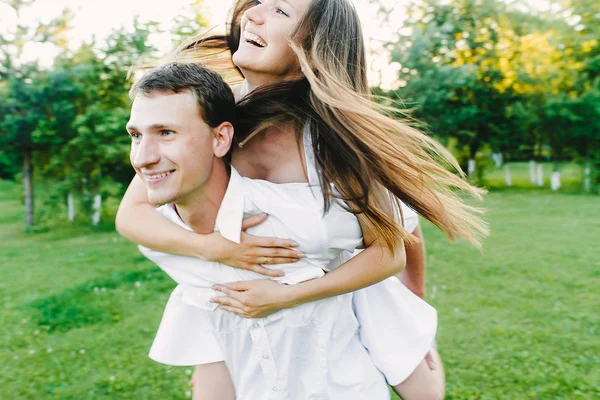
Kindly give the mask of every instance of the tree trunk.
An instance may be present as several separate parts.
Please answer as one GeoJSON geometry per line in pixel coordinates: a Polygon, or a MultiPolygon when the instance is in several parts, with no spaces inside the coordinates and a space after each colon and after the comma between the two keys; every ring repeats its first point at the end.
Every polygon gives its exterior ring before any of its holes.
{"type": "Polygon", "coordinates": [[[75,221],[74,220],[74,216],[75,212],[74,207],[74,201],[72,193],[68,193],[67,199],[68,213],[68,220],[71,222],[75,221]]]}
{"type": "Polygon", "coordinates": [[[530,160],[529,163],[529,173],[530,183],[533,185],[535,185],[537,181],[536,178],[536,163],[534,160],[530,160]]]}
{"type": "Polygon", "coordinates": [[[501,153],[492,153],[492,158],[497,168],[503,165],[503,154],[501,153]]]}
{"type": "Polygon", "coordinates": [[[511,187],[512,185],[512,178],[510,169],[508,164],[505,164],[504,166],[505,178],[505,183],[507,187],[511,187]]]}
{"type": "Polygon", "coordinates": [[[468,162],[468,167],[467,174],[469,179],[473,178],[476,168],[476,163],[474,159],[469,159],[468,162]]]}
{"type": "Polygon", "coordinates": [[[26,211],[26,229],[29,230],[34,224],[34,200],[33,177],[32,154],[31,150],[26,150],[24,154],[23,165],[23,176],[24,192],[26,211]]]}
{"type": "Polygon", "coordinates": [[[557,191],[561,186],[561,180],[560,171],[553,171],[551,177],[551,188],[553,191],[557,191]]]}
{"type": "Polygon", "coordinates": [[[586,192],[590,192],[591,190],[591,169],[590,162],[588,161],[585,166],[584,171],[584,182],[583,180],[584,187],[584,191],[586,192]]]}
{"type": "Polygon", "coordinates": [[[537,166],[536,183],[538,187],[543,187],[544,185],[543,169],[543,165],[540,163],[538,163],[537,166]]]}
{"type": "Polygon", "coordinates": [[[94,196],[93,207],[93,211],[92,222],[94,226],[97,226],[100,220],[100,213],[102,201],[102,198],[100,194],[98,194],[94,196]]]}
{"type": "Polygon", "coordinates": [[[553,191],[557,191],[561,186],[560,172],[559,169],[559,162],[557,161],[553,163],[553,170],[551,176],[551,188],[553,191]]]}

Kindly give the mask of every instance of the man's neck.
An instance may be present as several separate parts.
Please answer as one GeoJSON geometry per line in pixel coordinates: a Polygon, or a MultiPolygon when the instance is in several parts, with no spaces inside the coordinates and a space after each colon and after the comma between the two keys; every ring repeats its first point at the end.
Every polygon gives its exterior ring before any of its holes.
{"type": "Polygon", "coordinates": [[[230,178],[226,167],[222,162],[212,170],[211,175],[202,187],[195,195],[175,203],[176,210],[183,222],[191,228],[195,233],[205,234],[214,232],[215,224],[217,215],[229,183],[230,178]]]}

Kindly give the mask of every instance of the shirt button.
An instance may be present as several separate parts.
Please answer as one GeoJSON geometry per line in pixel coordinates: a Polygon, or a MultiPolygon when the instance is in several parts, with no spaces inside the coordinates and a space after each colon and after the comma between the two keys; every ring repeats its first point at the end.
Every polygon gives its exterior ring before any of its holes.
{"type": "Polygon", "coordinates": [[[263,355],[263,359],[269,359],[269,356],[267,355],[263,355]]]}
{"type": "Polygon", "coordinates": [[[258,323],[254,323],[253,326],[253,328],[259,328],[259,324],[258,323]]]}
{"type": "Polygon", "coordinates": [[[272,390],[276,392],[279,390],[278,387],[273,387],[272,390]]]}

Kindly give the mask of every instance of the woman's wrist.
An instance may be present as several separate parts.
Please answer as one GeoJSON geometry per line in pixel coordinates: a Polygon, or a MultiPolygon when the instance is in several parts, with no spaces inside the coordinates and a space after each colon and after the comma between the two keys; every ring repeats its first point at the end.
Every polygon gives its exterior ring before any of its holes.
{"type": "Polygon", "coordinates": [[[186,242],[193,257],[195,257],[207,261],[214,261],[215,254],[214,250],[218,245],[215,240],[211,240],[214,234],[206,234],[190,233],[189,239],[186,242]],[[211,248],[214,251],[210,251],[211,248]]]}
{"type": "Polygon", "coordinates": [[[281,285],[285,288],[284,295],[280,304],[279,303],[280,308],[292,308],[300,305],[306,302],[303,298],[302,283],[297,284],[287,285],[281,285]]]}

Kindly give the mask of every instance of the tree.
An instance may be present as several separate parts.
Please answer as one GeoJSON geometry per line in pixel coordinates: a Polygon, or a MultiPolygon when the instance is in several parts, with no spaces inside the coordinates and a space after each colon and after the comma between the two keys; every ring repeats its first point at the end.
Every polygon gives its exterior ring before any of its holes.
{"type": "Polygon", "coordinates": [[[192,0],[188,7],[181,9],[178,15],[175,17],[171,31],[173,38],[173,43],[177,46],[190,37],[195,35],[205,30],[208,26],[208,22],[203,16],[205,12],[204,7],[204,0],[192,0]]]}
{"type": "MultiPolygon", "coordinates": [[[[388,44],[393,61],[401,64],[399,79],[401,90],[389,96],[403,98],[416,105],[415,115],[429,124],[434,134],[464,150],[469,176],[474,172],[475,153],[488,146],[495,155],[502,154],[505,159],[531,159],[532,181],[543,185],[542,169],[534,164],[549,155],[555,161],[555,178],[560,179],[558,162],[579,157],[588,158],[600,151],[589,151],[572,143],[596,143],[597,131],[592,127],[596,108],[590,106],[600,78],[599,24],[595,24],[600,8],[593,0],[556,0],[548,9],[528,7],[527,3],[496,0],[452,0],[442,3],[429,0],[415,0],[408,8],[408,18],[399,32],[399,38],[388,44]]],[[[511,172],[506,168],[508,182],[511,172]]]]}
{"type": "Polygon", "coordinates": [[[44,91],[42,87],[37,85],[37,81],[46,79],[36,64],[25,64],[21,62],[22,54],[25,44],[29,42],[50,43],[65,46],[65,33],[72,15],[68,9],[63,10],[60,16],[47,23],[39,23],[33,26],[26,25],[22,22],[21,13],[25,8],[32,4],[34,0],[3,0],[2,4],[6,6],[16,15],[17,23],[16,27],[1,39],[0,54],[0,76],[2,83],[0,87],[3,95],[1,108],[5,113],[0,120],[0,142],[3,146],[3,153],[13,152],[14,156],[22,162],[22,169],[26,210],[26,222],[27,230],[34,225],[33,178],[33,158],[35,152],[43,151],[46,147],[44,141],[34,137],[34,133],[46,116],[44,108],[45,101],[43,97],[44,91]]]}
{"type": "Polygon", "coordinates": [[[148,42],[148,37],[158,29],[155,22],[141,23],[135,18],[132,30],[120,29],[112,32],[102,46],[94,42],[85,44],[74,54],[56,61],[55,65],[70,70],[77,82],[81,83],[83,90],[78,98],[79,109],[69,128],[75,133],[66,137],[66,140],[53,155],[48,170],[55,178],[64,182],[61,186],[68,196],[79,195],[82,199],[83,209],[92,215],[94,223],[98,222],[103,194],[120,195],[124,187],[130,180],[132,174],[128,159],[130,140],[125,131],[125,125],[128,119],[130,103],[127,88],[127,74],[132,65],[143,64],[151,58],[155,50],[148,42]]]}
{"type": "Polygon", "coordinates": [[[468,161],[467,169],[471,176],[474,172],[474,162],[477,151],[508,129],[506,108],[512,99],[512,92],[499,86],[503,79],[499,64],[502,57],[502,36],[506,23],[503,19],[501,4],[491,0],[458,0],[442,3],[425,0],[413,3],[409,9],[409,17],[398,41],[389,45],[392,60],[402,64],[399,79],[404,86],[400,91],[401,96],[419,104],[416,115],[431,125],[433,133],[444,139],[454,138],[460,147],[466,148],[468,161]]]}

